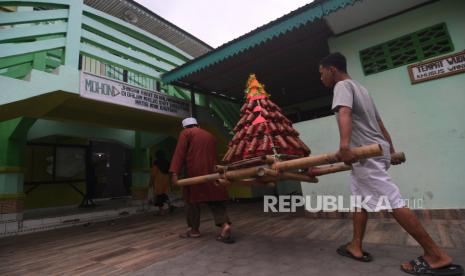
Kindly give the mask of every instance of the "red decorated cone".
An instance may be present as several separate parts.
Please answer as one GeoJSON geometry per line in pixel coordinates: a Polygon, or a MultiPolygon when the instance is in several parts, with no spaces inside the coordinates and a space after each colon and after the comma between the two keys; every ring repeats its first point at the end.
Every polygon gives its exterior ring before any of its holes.
{"type": "Polygon", "coordinates": [[[228,164],[263,155],[278,154],[283,154],[293,158],[301,157],[310,154],[310,149],[298,138],[299,134],[292,126],[292,122],[283,115],[280,107],[270,100],[270,96],[265,90],[265,86],[259,82],[252,73],[246,83],[245,96],[246,101],[240,111],[241,117],[233,130],[235,134],[229,144],[229,148],[222,161],[228,164]]]}
{"type": "Polygon", "coordinates": [[[252,125],[254,125],[266,122],[266,119],[260,115],[252,122],[252,125]]]}

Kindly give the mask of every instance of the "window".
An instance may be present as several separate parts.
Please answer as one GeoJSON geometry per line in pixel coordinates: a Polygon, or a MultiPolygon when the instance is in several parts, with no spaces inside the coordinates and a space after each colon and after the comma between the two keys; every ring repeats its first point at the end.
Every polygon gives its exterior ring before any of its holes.
{"type": "Polygon", "coordinates": [[[155,86],[156,81],[155,79],[142,74],[132,72],[128,71],[128,80],[127,82],[132,85],[138,86],[149,90],[155,90],[155,86]]]}
{"type": "Polygon", "coordinates": [[[83,55],[81,63],[81,69],[86,72],[101,76],[125,82],[129,84],[150,90],[156,90],[156,79],[153,78],[140,73],[130,71],[126,70],[121,67],[115,65],[111,65],[104,62],[98,60],[94,58],[83,55]]]}
{"type": "Polygon", "coordinates": [[[85,169],[85,164],[86,146],[82,145],[53,144],[28,142],[26,149],[26,163],[24,176],[26,185],[33,185],[59,183],[75,183],[85,181],[86,176],[85,169]]]}
{"type": "Polygon", "coordinates": [[[453,51],[454,48],[445,23],[441,23],[401,37],[360,51],[360,58],[365,75],[373,74],[401,66],[433,57],[453,51]]]}

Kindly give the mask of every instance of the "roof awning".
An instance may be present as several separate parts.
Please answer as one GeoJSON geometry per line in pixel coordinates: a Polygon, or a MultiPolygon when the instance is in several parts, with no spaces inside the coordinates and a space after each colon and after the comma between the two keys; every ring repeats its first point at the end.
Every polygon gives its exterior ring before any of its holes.
{"type": "Polygon", "coordinates": [[[213,48],[207,44],[191,34],[173,24],[137,2],[133,0],[108,0],[104,1],[98,0],[84,0],[85,4],[121,19],[135,26],[155,35],[165,41],[171,44],[181,50],[186,58],[198,57],[212,50],[213,48]]]}
{"type": "Polygon", "coordinates": [[[322,102],[329,102],[330,96],[319,80],[318,64],[321,59],[329,53],[328,38],[336,34],[340,34],[399,13],[431,1],[432,0],[390,0],[378,1],[342,0],[317,0],[236,39],[223,45],[212,51],[166,73],[161,77],[164,83],[177,85],[192,89],[196,92],[218,96],[238,102],[242,102],[246,79],[250,73],[255,73],[259,81],[266,85],[266,89],[276,103],[282,107],[292,106],[317,99],[326,99],[322,102]]]}
{"type": "Polygon", "coordinates": [[[330,0],[326,1],[316,1],[305,6],[222,46],[163,75],[162,79],[163,83],[170,83],[193,89],[196,92],[219,96],[240,102],[243,96],[244,85],[250,73],[255,73],[260,82],[264,83],[268,92],[280,106],[284,106],[322,96],[325,90],[319,83],[319,77],[317,65],[319,60],[328,53],[327,38],[333,33],[321,17],[337,10],[353,4],[359,0],[330,0]]]}

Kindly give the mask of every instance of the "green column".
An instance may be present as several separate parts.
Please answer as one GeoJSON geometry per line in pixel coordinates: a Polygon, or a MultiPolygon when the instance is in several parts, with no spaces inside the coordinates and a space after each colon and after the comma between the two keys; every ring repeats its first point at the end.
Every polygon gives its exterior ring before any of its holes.
{"type": "Polygon", "coordinates": [[[207,101],[206,98],[207,96],[199,94],[196,94],[198,102],[198,105],[204,107],[208,106],[207,105],[207,101]]]}
{"type": "Polygon", "coordinates": [[[23,173],[24,157],[27,139],[27,133],[30,127],[32,126],[36,119],[22,117],[0,122],[0,214],[22,213],[23,209],[23,201],[24,195],[23,191],[24,177],[23,173]]]}
{"type": "Polygon", "coordinates": [[[33,54],[33,58],[32,67],[37,70],[44,71],[45,71],[46,67],[46,55],[47,55],[45,51],[41,52],[37,52],[33,54]]]}
{"type": "Polygon", "coordinates": [[[197,117],[197,111],[196,100],[196,96],[194,91],[189,92],[191,93],[191,116],[195,118],[197,117]]]}
{"type": "Polygon", "coordinates": [[[68,22],[68,29],[66,35],[66,41],[65,60],[64,59],[65,65],[75,68],[78,68],[79,60],[80,43],[81,35],[81,30],[83,9],[84,5],[83,0],[74,0],[70,1],[68,22]]]}
{"type": "Polygon", "coordinates": [[[134,136],[134,145],[132,163],[133,163],[132,176],[132,195],[134,199],[140,200],[144,200],[147,198],[147,194],[150,177],[150,167],[147,148],[142,147],[142,133],[138,131],[135,131],[134,136]]]}

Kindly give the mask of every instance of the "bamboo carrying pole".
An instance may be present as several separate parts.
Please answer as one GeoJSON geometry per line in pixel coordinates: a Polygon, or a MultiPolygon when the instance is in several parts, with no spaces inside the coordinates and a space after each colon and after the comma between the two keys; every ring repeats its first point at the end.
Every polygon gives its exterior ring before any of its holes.
{"type": "MultiPolygon", "coordinates": [[[[279,172],[275,170],[264,168],[264,175],[259,177],[253,178],[230,181],[226,179],[221,179],[216,180],[216,184],[225,186],[232,185],[244,185],[248,186],[253,185],[265,185],[282,180],[293,180],[312,183],[318,183],[316,176],[319,176],[338,172],[351,170],[353,168],[349,165],[347,165],[342,162],[333,164],[314,167],[311,167],[307,173],[283,172],[279,172]]],[[[406,161],[405,155],[402,151],[391,155],[391,160],[396,162],[402,163],[406,161]]]]}
{"type": "Polygon", "coordinates": [[[230,181],[225,179],[220,179],[216,180],[216,183],[219,185],[229,186],[230,185],[235,185],[248,186],[259,185],[263,186],[264,185],[271,185],[269,184],[274,182],[269,182],[261,180],[259,180],[256,178],[249,178],[247,179],[238,180],[234,181],[230,181]]]}
{"type": "Polygon", "coordinates": [[[312,176],[319,176],[333,173],[351,170],[352,168],[351,166],[341,162],[341,163],[332,164],[328,165],[314,167],[310,168],[308,174],[312,176]]]}
{"type": "MultiPolygon", "coordinates": [[[[252,168],[247,168],[230,171],[226,171],[224,174],[224,178],[228,180],[239,180],[244,178],[265,176],[265,169],[267,168],[261,167],[250,167],[252,168]]],[[[182,179],[178,181],[176,185],[181,186],[195,185],[218,180],[223,177],[218,173],[211,174],[205,175],[189,178],[182,179]]]]}
{"type": "MultiPolygon", "coordinates": [[[[351,170],[353,166],[347,165],[345,164],[341,162],[341,163],[319,166],[310,168],[308,175],[313,176],[319,176],[338,172],[351,170]]],[[[405,154],[402,152],[396,152],[391,155],[391,162],[396,161],[400,163],[404,163],[406,160],[405,154]]]]}
{"type": "MultiPolygon", "coordinates": [[[[281,162],[277,162],[272,165],[272,169],[282,171],[305,168],[327,164],[331,164],[335,163],[339,161],[335,153],[331,153],[327,154],[324,154],[296,159],[281,162]]],[[[357,160],[364,159],[368,158],[382,155],[382,150],[380,144],[372,144],[372,145],[353,148],[351,150],[355,156],[357,160]]]]}
{"type": "Polygon", "coordinates": [[[282,172],[275,175],[268,175],[261,177],[252,178],[230,181],[226,179],[219,178],[221,179],[216,180],[216,184],[221,185],[261,185],[267,185],[270,183],[276,182],[282,180],[293,180],[314,183],[318,183],[318,179],[315,177],[300,173],[282,172]]]}
{"type": "MultiPolygon", "coordinates": [[[[222,174],[218,173],[211,174],[189,178],[179,180],[176,185],[181,186],[185,186],[198,184],[215,181],[222,178],[232,181],[246,178],[250,178],[264,176],[266,173],[265,167],[259,166],[260,167],[255,167],[233,170],[235,171],[226,171],[222,174]]],[[[333,153],[325,154],[302,158],[278,162],[272,164],[271,169],[282,172],[288,170],[300,169],[327,164],[332,164],[339,161],[335,152],[333,153]]],[[[373,144],[373,145],[358,147],[351,149],[357,160],[378,156],[382,155],[382,150],[379,144],[373,144]]]]}

